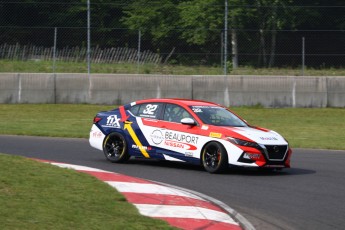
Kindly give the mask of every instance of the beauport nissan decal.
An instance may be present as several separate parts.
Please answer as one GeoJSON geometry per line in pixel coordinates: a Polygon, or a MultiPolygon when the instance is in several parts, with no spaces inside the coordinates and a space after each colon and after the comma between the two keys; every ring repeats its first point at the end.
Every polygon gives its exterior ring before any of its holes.
{"type": "Polygon", "coordinates": [[[171,140],[180,142],[184,142],[190,144],[196,144],[198,143],[198,139],[199,137],[189,135],[181,134],[170,131],[166,131],[165,134],[165,139],[167,140],[171,140]]]}
{"type": "Polygon", "coordinates": [[[153,131],[151,135],[151,139],[153,143],[159,145],[163,143],[165,146],[178,148],[188,150],[195,150],[197,149],[196,144],[197,146],[199,137],[196,136],[183,134],[170,131],[160,130],[159,131],[158,129],[153,131]]]}

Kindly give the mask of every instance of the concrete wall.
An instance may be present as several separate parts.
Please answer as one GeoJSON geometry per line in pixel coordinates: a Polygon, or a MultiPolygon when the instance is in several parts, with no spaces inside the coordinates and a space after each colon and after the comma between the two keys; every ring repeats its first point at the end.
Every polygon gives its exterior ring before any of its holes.
{"type": "Polygon", "coordinates": [[[121,104],[131,102],[139,99],[150,98],[178,97],[185,98],[192,98],[192,77],[188,76],[170,76],[148,75],[92,75],[90,85],[91,83],[91,92],[90,103],[103,104],[121,104]]]}
{"type": "Polygon", "coordinates": [[[206,100],[216,102],[227,106],[256,105],[260,104],[266,107],[345,107],[345,77],[305,77],[283,76],[199,76],[147,75],[105,74],[93,74],[89,77],[85,74],[32,74],[0,73],[0,103],[80,103],[103,104],[122,104],[145,98],[161,98],[165,97],[176,98],[189,98],[206,100]]]}
{"type": "Polygon", "coordinates": [[[41,74],[26,74],[0,73],[0,103],[54,103],[55,92],[54,87],[55,89],[54,77],[53,75],[41,74]]]}

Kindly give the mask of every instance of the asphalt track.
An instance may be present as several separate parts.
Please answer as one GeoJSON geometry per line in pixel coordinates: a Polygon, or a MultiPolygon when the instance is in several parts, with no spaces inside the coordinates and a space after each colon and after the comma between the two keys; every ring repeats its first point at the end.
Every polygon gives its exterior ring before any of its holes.
{"type": "Polygon", "coordinates": [[[345,151],[310,150],[304,149],[293,149],[292,168],[278,173],[259,172],[254,170],[244,170],[234,169],[220,175],[213,175],[206,172],[200,167],[179,163],[164,162],[141,160],[131,160],[125,164],[113,164],[105,160],[103,153],[90,147],[87,139],[52,138],[13,136],[0,136],[0,152],[68,163],[87,166],[120,173],[132,176],[162,182],[200,192],[223,202],[240,213],[258,229],[345,229],[345,151]]]}

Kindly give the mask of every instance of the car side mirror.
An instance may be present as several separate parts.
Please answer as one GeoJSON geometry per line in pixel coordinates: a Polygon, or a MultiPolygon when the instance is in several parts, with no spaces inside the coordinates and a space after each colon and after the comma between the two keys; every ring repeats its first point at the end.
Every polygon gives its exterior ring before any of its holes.
{"type": "Polygon", "coordinates": [[[191,118],[183,118],[182,120],[181,118],[181,123],[185,125],[196,125],[196,122],[191,118]]]}

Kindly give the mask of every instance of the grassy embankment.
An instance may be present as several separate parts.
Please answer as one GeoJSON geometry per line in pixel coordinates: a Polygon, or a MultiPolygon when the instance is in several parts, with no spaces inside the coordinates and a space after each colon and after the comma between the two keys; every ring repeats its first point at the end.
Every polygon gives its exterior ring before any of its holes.
{"type": "MultiPolygon", "coordinates": [[[[123,73],[130,74],[161,74],[194,75],[223,75],[223,68],[219,66],[206,66],[198,65],[200,66],[169,65],[145,64],[138,66],[137,64],[125,63],[117,63],[113,64],[101,63],[91,63],[91,72],[94,73],[119,74],[123,73]]],[[[29,73],[53,73],[53,61],[36,60],[20,61],[4,60],[0,60],[0,72],[29,73]]],[[[229,75],[266,75],[289,76],[300,76],[302,72],[301,68],[256,68],[248,66],[241,66],[234,70],[229,70],[229,75]]],[[[87,73],[87,64],[83,62],[69,62],[57,61],[55,67],[55,73],[87,73]]],[[[305,76],[345,76],[345,68],[322,68],[318,69],[312,68],[305,68],[304,73],[305,76]]]]}

